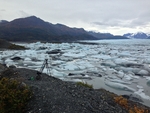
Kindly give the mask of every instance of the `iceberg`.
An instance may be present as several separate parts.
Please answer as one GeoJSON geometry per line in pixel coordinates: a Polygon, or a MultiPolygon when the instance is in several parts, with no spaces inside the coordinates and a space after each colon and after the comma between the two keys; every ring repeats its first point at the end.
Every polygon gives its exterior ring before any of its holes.
{"type": "Polygon", "coordinates": [[[113,79],[105,78],[108,80],[115,83],[118,83],[130,85],[132,83],[130,82],[126,82],[122,80],[117,79],[113,79]]]}
{"type": "Polygon", "coordinates": [[[149,75],[149,72],[145,70],[141,70],[136,74],[144,76],[149,75]]]}
{"type": "Polygon", "coordinates": [[[126,85],[118,83],[111,82],[109,81],[105,81],[105,84],[110,87],[117,89],[122,90],[133,92],[137,91],[136,90],[130,87],[129,87],[126,85]]]}
{"type": "Polygon", "coordinates": [[[144,89],[140,89],[137,91],[133,93],[137,95],[138,95],[142,98],[148,100],[150,100],[150,96],[146,95],[143,91],[144,91],[144,89]]]}

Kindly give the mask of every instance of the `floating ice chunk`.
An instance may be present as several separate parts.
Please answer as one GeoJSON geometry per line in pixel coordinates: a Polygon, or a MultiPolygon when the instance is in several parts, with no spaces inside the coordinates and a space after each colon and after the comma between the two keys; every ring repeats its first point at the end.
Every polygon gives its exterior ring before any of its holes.
{"type": "MultiPolygon", "coordinates": [[[[52,69],[51,72],[51,76],[55,76],[58,77],[59,76],[63,77],[67,76],[67,73],[61,72],[54,69],[52,69]]],[[[47,70],[45,70],[45,73],[47,73],[47,70]]]]}
{"type": "Polygon", "coordinates": [[[7,67],[12,66],[18,67],[17,66],[14,62],[9,62],[6,64],[7,67]]]}
{"type": "Polygon", "coordinates": [[[58,60],[56,61],[52,61],[52,65],[58,65],[64,63],[64,61],[58,60]]]}
{"type": "Polygon", "coordinates": [[[115,69],[119,71],[120,70],[124,71],[125,72],[134,72],[132,73],[136,74],[142,69],[138,68],[133,68],[129,67],[131,68],[123,67],[116,67],[115,69]]]}
{"type": "Polygon", "coordinates": [[[79,67],[76,65],[72,63],[69,63],[65,64],[59,65],[60,70],[79,70],[79,67]]]}
{"type": "Polygon", "coordinates": [[[81,69],[90,68],[94,67],[90,62],[86,61],[82,61],[84,60],[75,62],[76,65],[81,69]]]}
{"type": "Polygon", "coordinates": [[[34,50],[27,50],[23,51],[21,56],[27,57],[25,56],[29,57],[33,57],[38,56],[36,51],[34,50]]]}
{"type": "Polygon", "coordinates": [[[31,58],[27,57],[23,60],[26,61],[31,61],[31,58]]]}
{"type": "Polygon", "coordinates": [[[137,91],[133,93],[137,95],[138,95],[142,98],[145,99],[150,100],[150,96],[146,95],[143,91],[144,91],[144,89],[140,89],[137,91]]]}
{"type": "Polygon", "coordinates": [[[150,64],[150,59],[144,59],[143,63],[145,63],[150,64]]]}
{"type": "Polygon", "coordinates": [[[118,52],[118,56],[121,57],[130,57],[132,55],[130,53],[126,51],[127,52],[119,53],[118,52]]]}
{"type": "Polygon", "coordinates": [[[122,79],[125,75],[125,73],[121,70],[117,72],[119,73],[117,74],[116,75],[116,76],[122,79]]]}
{"type": "Polygon", "coordinates": [[[146,78],[148,81],[147,80],[147,85],[150,86],[150,77],[146,77],[146,78]]]}
{"type": "Polygon", "coordinates": [[[122,80],[116,79],[110,79],[108,78],[106,79],[112,82],[125,84],[131,84],[131,82],[126,82],[122,80]]]}
{"type": "Polygon", "coordinates": [[[38,66],[42,66],[43,62],[37,62],[39,61],[35,62],[31,61],[34,62],[32,63],[38,66]]]}
{"type": "Polygon", "coordinates": [[[10,59],[6,59],[5,62],[6,64],[14,61],[10,59]]]}
{"type": "Polygon", "coordinates": [[[114,62],[110,61],[106,61],[100,64],[102,65],[112,67],[116,67],[116,64],[114,62]]]}
{"type": "Polygon", "coordinates": [[[119,54],[118,53],[118,51],[116,50],[111,50],[111,52],[110,50],[108,54],[115,55],[119,54]]]}
{"type": "MultiPolygon", "coordinates": [[[[144,86],[141,86],[137,85],[137,88],[142,89],[144,88],[142,87],[144,86]]],[[[144,91],[145,90],[143,90],[143,91],[144,91]]]]}
{"type": "Polygon", "coordinates": [[[137,74],[145,76],[145,75],[149,75],[149,72],[145,70],[140,70],[137,74]]]}
{"type": "Polygon", "coordinates": [[[71,61],[75,59],[71,57],[69,57],[61,56],[60,59],[60,60],[65,61],[71,61]]]}
{"type": "Polygon", "coordinates": [[[33,64],[32,61],[28,60],[24,60],[26,61],[23,61],[23,63],[28,64],[33,64]]]}
{"type": "Polygon", "coordinates": [[[79,53],[64,53],[63,56],[71,57],[76,58],[81,58],[85,56],[87,54],[79,53]]]}
{"type": "Polygon", "coordinates": [[[124,79],[129,81],[133,80],[133,78],[131,74],[125,74],[124,79]]]}
{"type": "Polygon", "coordinates": [[[150,74],[150,69],[149,65],[145,64],[144,63],[143,69],[148,71],[150,74]]]}
{"type": "Polygon", "coordinates": [[[150,80],[150,77],[146,77],[147,80],[150,80]]]}
{"type": "Polygon", "coordinates": [[[111,56],[107,55],[99,54],[101,55],[94,55],[90,56],[93,58],[97,58],[105,60],[113,58],[111,56]]]}
{"type": "Polygon", "coordinates": [[[126,60],[122,59],[114,59],[114,63],[118,64],[118,65],[122,64],[126,62],[126,60]]]}
{"type": "Polygon", "coordinates": [[[132,73],[134,74],[130,73],[128,74],[126,74],[134,79],[139,79],[141,77],[134,75],[136,74],[132,73]]]}
{"type": "Polygon", "coordinates": [[[107,78],[107,77],[111,79],[118,79],[118,77],[114,76],[109,76],[111,75],[105,77],[106,80],[107,78]]]}
{"type": "Polygon", "coordinates": [[[150,86],[150,80],[148,80],[147,83],[148,86],[150,86]]]}
{"type": "Polygon", "coordinates": [[[119,65],[127,67],[139,67],[144,65],[138,63],[135,61],[131,61],[123,59],[115,59],[114,62],[119,65]]]}
{"type": "Polygon", "coordinates": [[[136,90],[130,87],[129,87],[126,85],[118,83],[111,82],[109,81],[105,81],[105,84],[108,86],[116,89],[128,91],[135,92],[136,90]]]}
{"type": "Polygon", "coordinates": [[[114,68],[110,68],[110,72],[111,71],[115,73],[117,72],[114,68]]]}

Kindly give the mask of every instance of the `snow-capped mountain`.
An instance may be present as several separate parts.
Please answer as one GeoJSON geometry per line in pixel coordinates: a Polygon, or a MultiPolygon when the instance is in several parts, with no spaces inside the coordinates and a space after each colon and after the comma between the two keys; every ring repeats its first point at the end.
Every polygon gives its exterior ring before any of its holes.
{"type": "Polygon", "coordinates": [[[142,32],[139,32],[135,33],[129,33],[122,35],[129,38],[143,39],[147,39],[150,35],[150,34],[147,34],[142,32]]]}

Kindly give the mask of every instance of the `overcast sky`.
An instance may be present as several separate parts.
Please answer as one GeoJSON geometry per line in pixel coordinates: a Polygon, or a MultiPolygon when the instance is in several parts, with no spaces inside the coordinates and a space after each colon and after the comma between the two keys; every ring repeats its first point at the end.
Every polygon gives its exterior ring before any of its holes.
{"type": "Polygon", "coordinates": [[[10,21],[16,18],[25,17],[34,15],[44,20],[54,24],[59,23],[72,27],[84,28],[85,30],[89,30],[101,32],[107,32],[111,33],[115,35],[121,35],[125,33],[131,32],[132,33],[140,31],[148,33],[150,33],[150,0],[0,0],[0,20],[6,20],[10,21]]]}

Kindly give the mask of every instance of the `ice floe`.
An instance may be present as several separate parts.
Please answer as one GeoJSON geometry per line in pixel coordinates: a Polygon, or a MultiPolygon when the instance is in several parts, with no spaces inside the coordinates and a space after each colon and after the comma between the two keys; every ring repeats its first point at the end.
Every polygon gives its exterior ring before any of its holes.
{"type": "Polygon", "coordinates": [[[105,81],[105,84],[110,87],[120,90],[131,91],[131,92],[135,92],[136,90],[126,85],[119,83],[112,82],[108,81],[105,81]]]}

